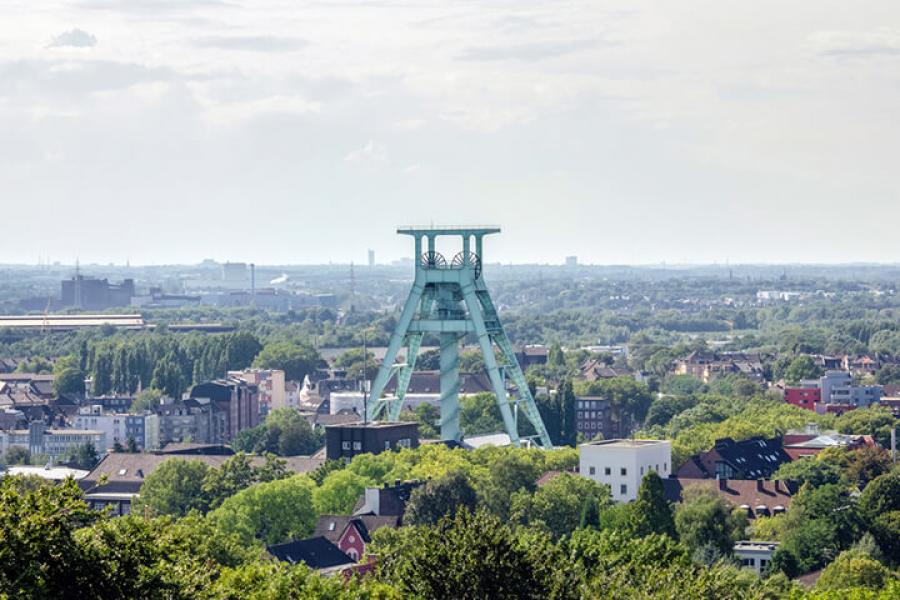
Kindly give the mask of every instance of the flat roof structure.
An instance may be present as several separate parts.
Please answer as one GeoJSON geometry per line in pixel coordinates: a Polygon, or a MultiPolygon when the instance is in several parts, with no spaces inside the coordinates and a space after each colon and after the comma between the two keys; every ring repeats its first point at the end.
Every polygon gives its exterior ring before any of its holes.
{"type": "Polygon", "coordinates": [[[620,439],[613,439],[611,440],[601,440],[588,442],[581,445],[590,446],[603,446],[609,448],[634,448],[671,443],[667,440],[642,440],[620,439]]]}
{"type": "Polygon", "coordinates": [[[0,316],[0,327],[16,329],[38,329],[61,330],[71,330],[89,327],[97,327],[107,324],[117,327],[138,329],[145,327],[145,322],[140,314],[78,314],[76,315],[56,315],[0,316]]]}

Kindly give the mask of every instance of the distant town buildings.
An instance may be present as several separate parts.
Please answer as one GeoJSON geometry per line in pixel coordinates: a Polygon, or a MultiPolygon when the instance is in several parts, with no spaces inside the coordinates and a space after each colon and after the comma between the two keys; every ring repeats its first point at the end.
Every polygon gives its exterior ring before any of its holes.
{"type": "Polygon", "coordinates": [[[285,374],[283,370],[261,369],[246,369],[241,371],[227,371],[228,377],[240,380],[257,387],[259,404],[262,414],[268,414],[269,411],[287,406],[285,374]]]}
{"type": "Polygon", "coordinates": [[[621,435],[617,422],[613,420],[609,399],[597,396],[582,396],[576,398],[576,432],[582,434],[585,440],[594,440],[599,434],[603,440],[621,435]]]}
{"type": "Polygon", "coordinates": [[[70,279],[62,281],[60,303],[62,307],[70,307],[89,310],[103,310],[114,307],[122,307],[131,305],[131,299],[135,294],[134,279],[126,279],[120,284],[112,284],[106,279],[91,278],[78,274],[70,279]]]}
{"type": "Polygon", "coordinates": [[[823,376],[817,379],[805,380],[797,387],[792,386],[784,388],[784,398],[787,403],[823,414],[828,412],[841,413],[861,407],[866,407],[880,402],[883,387],[876,385],[856,385],[850,372],[839,370],[827,370],[823,376]]]}
{"type": "Polygon", "coordinates": [[[677,360],[675,364],[674,373],[678,375],[690,375],[707,383],[717,375],[739,374],[759,383],[764,382],[764,372],[761,358],[758,354],[738,353],[719,353],[698,351],[692,353],[686,358],[677,360]]]}
{"type": "Polygon", "coordinates": [[[671,471],[671,442],[666,440],[644,440],[615,439],[589,442],[579,446],[579,471],[581,475],[608,486],[614,501],[627,502],[636,499],[640,484],[645,474],[653,470],[663,478],[668,477],[671,471]]]}
{"type": "Polygon", "coordinates": [[[740,541],[735,543],[733,550],[735,558],[740,561],[742,567],[750,569],[756,572],[760,576],[764,574],[773,556],[779,545],[779,542],[755,541],[740,541]]]}

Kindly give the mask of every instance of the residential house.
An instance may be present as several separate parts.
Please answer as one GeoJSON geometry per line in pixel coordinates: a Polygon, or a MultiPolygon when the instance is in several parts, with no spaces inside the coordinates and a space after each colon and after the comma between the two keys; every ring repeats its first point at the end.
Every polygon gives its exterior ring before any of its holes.
{"type": "Polygon", "coordinates": [[[770,516],[783,513],[790,509],[791,503],[799,488],[796,482],[761,479],[754,480],[716,479],[702,479],[683,477],[673,477],[663,481],[665,497],[668,502],[678,503],[682,501],[684,490],[690,487],[698,487],[713,491],[732,506],[746,511],[747,517],[753,519],[759,516],[770,516]]]}
{"type": "Polygon", "coordinates": [[[751,479],[768,478],[783,464],[791,461],[790,456],[783,450],[781,438],[767,439],[755,437],[738,442],[730,438],[717,439],[712,450],[696,454],[677,470],[677,478],[700,478],[751,479]]]}
{"type": "Polygon", "coordinates": [[[318,536],[310,538],[274,545],[267,547],[267,551],[276,559],[293,564],[304,564],[310,568],[325,573],[340,571],[355,564],[355,560],[342,551],[333,543],[323,536],[318,536]]]}
{"type": "Polygon", "coordinates": [[[366,555],[366,547],[371,541],[371,533],[383,527],[394,528],[399,527],[401,517],[393,515],[362,515],[356,516],[334,515],[321,515],[312,537],[324,537],[334,544],[343,552],[355,561],[361,561],[366,555]]]}
{"type": "Polygon", "coordinates": [[[763,575],[771,562],[773,556],[779,545],[779,542],[755,541],[739,541],[734,544],[733,551],[735,558],[739,560],[743,568],[747,568],[753,570],[759,575],[763,575]]]}
{"type": "MultiPolygon", "coordinates": [[[[98,509],[111,508],[113,514],[121,515],[130,513],[132,502],[138,497],[140,489],[146,479],[162,464],[170,459],[194,460],[202,462],[211,467],[218,467],[233,455],[233,451],[224,446],[192,444],[187,446],[173,446],[170,451],[130,453],[107,453],[83,480],[79,481],[79,485],[85,492],[85,499],[91,508],[98,509]]],[[[285,457],[286,465],[289,470],[296,473],[306,473],[312,471],[322,464],[325,460],[308,457],[285,457]]],[[[265,462],[265,458],[260,456],[250,456],[251,464],[262,466],[265,462]]]]}
{"type": "Polygon", "coordinates": [[[326,427],[326,457],[330,460],[342,460],[349,462],[353,456],[366,453],[376,454],[388,450],[398,450],[402,448],[415,448],[419,446],[418,423],[410,422],[372,422],[368,423],[354,423],[335,425],[326,427]]]}

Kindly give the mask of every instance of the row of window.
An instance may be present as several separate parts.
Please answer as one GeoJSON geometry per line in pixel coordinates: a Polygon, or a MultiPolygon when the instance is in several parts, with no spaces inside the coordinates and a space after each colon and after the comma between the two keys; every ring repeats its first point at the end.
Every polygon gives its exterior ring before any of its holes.
{"type": "MultiPolygon", "coordinates": [[[[611,476],[611,467],[604,467],[604,476],[611,476]]],[[[627,467],[620,467],[620,476],[627,476],[627,467]]],[[[596,467],[590,465],[589,470],[589,475],[596,475],[596,467]]],[[[645,472],[645,467],[641,465],[640,470],[640,475],[643,476],[645,472]]],[[[663,469],[664,471],[668,469],[667,462],[663,462],[663,469]]],[[[660,464],[656,464],[654,469],[656,472],[660,472],[659,465],[660,464]]]]}
{"type": "Polygon", "coordinates": [[[577,415],[577,419],[581,420],[582,419],[603,419],[603,411],[578,411],[577,415]]]}
{"type": "Polygon", "coordinates": [[[587,400],[583,401],[578,401],[577,408],[582,409],[592,409],[603,408],[604,401],[592,400],[587,400]]]}
{"type": "Polygon", "coordinates": [[[586,421],[588,422],[580,422],[576,423],[576,429],[581,430],[597,430],[602,429],[602,422],[586,421]]]}

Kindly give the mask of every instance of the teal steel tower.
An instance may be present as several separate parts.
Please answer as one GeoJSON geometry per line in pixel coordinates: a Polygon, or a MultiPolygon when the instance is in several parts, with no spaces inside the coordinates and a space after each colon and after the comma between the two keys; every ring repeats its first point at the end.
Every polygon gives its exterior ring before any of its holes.
{"type": "Polygon", "coordinates": [[[384,412],[390,421],[398,420],[423,337],[428,334],[436,336],[440,343],[440,431],[443,440],[460,440],[458,347],[461,340],[470,334],[477,339],[504,424],[514,445],[521,445],[517,429],[517,416],[520,409],[533,425],[543,448],[551,448],[552,444],[508,338],[505,333],[482,276],[483,252],[483,237],[500,232],[499,228],[469,228],[465,227],[429,228],[404,227],[397,230],[398,234],[413,236],[415,246],[415,279],[388,347],[383,363],[371,387],[367,415],[368,420],[377,420],[384,412]],[[435,249],[436,237],[451,236],[461,238],[461,250],[449,261],[435,249]],[[385,386],[396,373],[397,379],[396,394],[392,397],[382,397],[385,386]],[[406,345],[406,361],[395,365],[400,347],[406,345]],[[506,384],[507,377],[517,389],[514,399],[508,396],[506,384]],[[494,350],[495,344],[500,352],[498,358],[494,350]]]}

